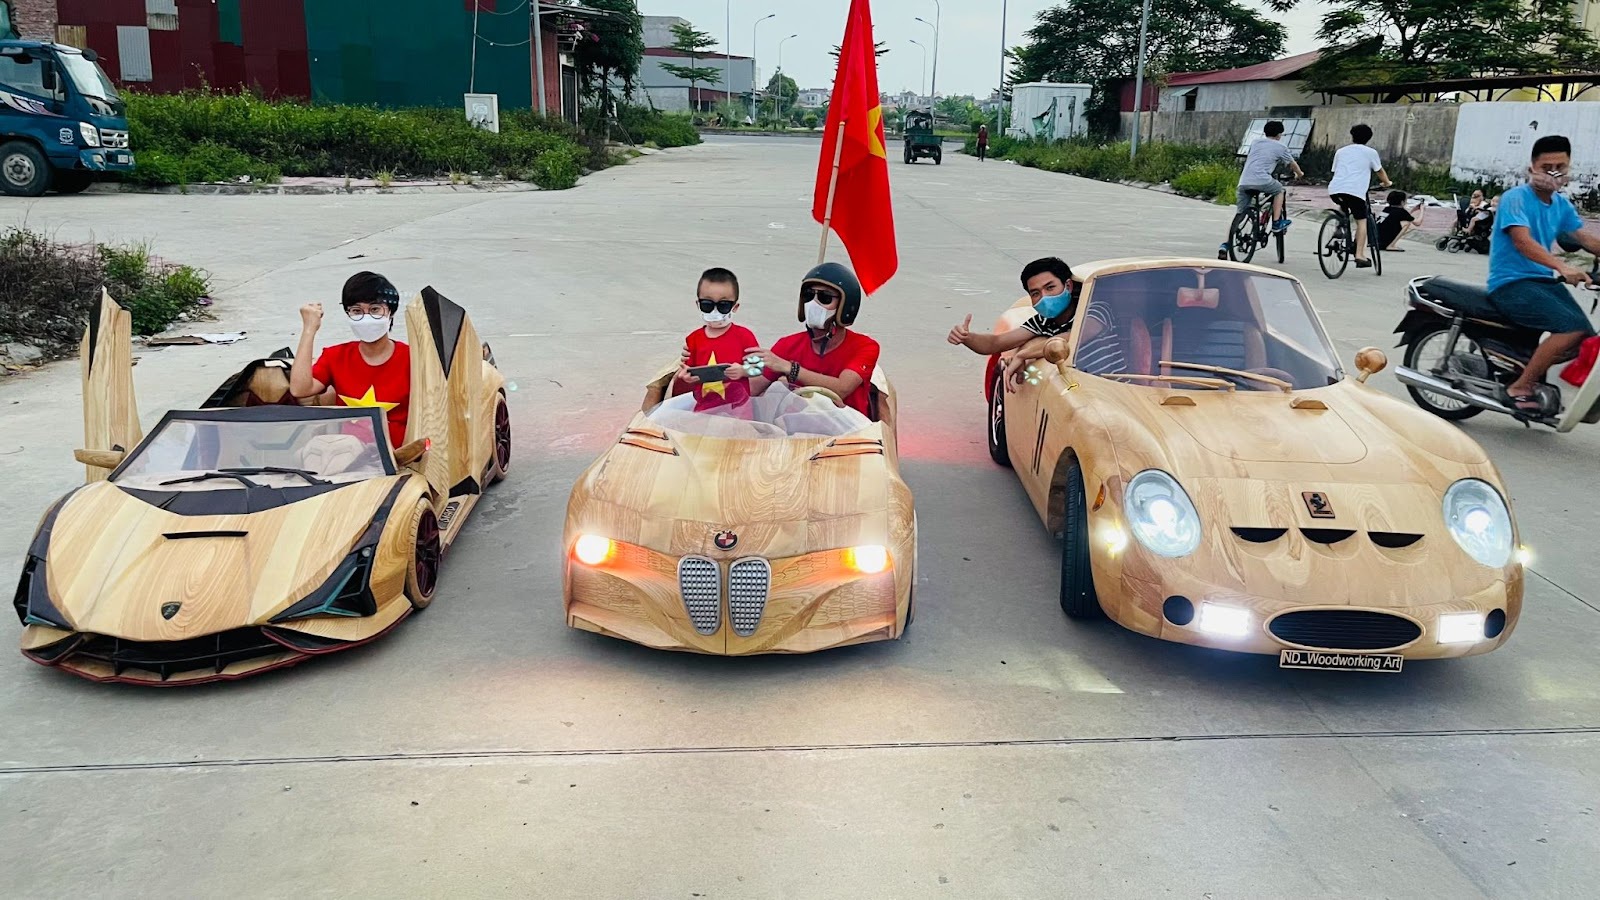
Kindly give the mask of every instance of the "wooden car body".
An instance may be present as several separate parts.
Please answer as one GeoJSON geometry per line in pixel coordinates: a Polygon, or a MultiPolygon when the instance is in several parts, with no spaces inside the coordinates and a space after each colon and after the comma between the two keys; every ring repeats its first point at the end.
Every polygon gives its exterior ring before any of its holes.
{"type": "MultiPolygon", "coordinates": [[[[1484,449],[1453,427],[1365,384],[1365,377],[1383,366],[1381,352],[1362,351],[1360,377],[1344,375],[1298,282],[1278,271],[1212,260],[1127,259],[1093,263],[1074,269],[1081,283],[1072,332],[1052,348],[1059,364],[1042,361],[996,413],[997,360],[991,360],[986,392],[1009,459],[1041,519],[1054,535],[1070,529],[1068,491],[1074,466],[1081,472],[1094,592],[1104,613],[1125,628],[1160,639],[1254,653],[1277,653],[1285,649],[1397,654],[1407,658],[1453,657],[1489,652],[1507,640],[1520,614],[1524,578],[1507,491],[1484,449]],[[1195,551],[1176,559],[1162,556],[1131,536],[1124,492],[1135,475],[1152,469],[1169,474],[1186,492],[1199,516],[1201,535],[1195,551]],[[1502,566],[1482,565],[1451,537],[1441,505],[1446,491],[1463,478],[1490,484],[1504,501],[1514,552],[1502,566]],[[1290,376],[1286,385],[1212,377],[1202,368],[1172,367],[1175,321],[1212,328],[1231,311],[1238,319],[1217,332],[1244,338],[1232,347],[1252,359],[1252,370],[1290,376]],[[1077,369],[1085,321],[1097,301],[1117,310],[1126,369],[1116,376],[1077,369]],[[1243,611],[1243,633],[1221,636],[1201,630],[1193,612],[1205,602],[1243,611]],[[1183,280],[1204,272],[1224,287],[1210,296],[1211,309],[1184,308],[1171,292],[1117,293],[1132,285],[1180,285],[1178,298],[1195,299],[1204,289],[1183,280]],[[1441,615],[1478,614],[1491,623],[1480,640],[1441,643],[1441,615]],[[1308,317],[1288,335],[1273,326],[1298,301],[1308,317]],[[1318,343],[1330,361],[1308,385],[1318,343]],[[1379,634],[1408,634],[1416,636],[1385,647],[1379,634]],[[1148,335],[1151,360],[1138,359],[1141,335],[1148,335]],[[1117,279],[1129,273],[1153,273],[1162,279],[1117,279]]],[[[1034,313],[1025,297],[1000,317],[996,332],[1017,327],[1034,313]]]]}
{"type": "Polygon", "coordinates": [[[288,395],[288,357],[256,361],[217,390],[200,410],[167,412],[149,435],[141,435],[132,386],[128,313],[103,295],[83,343],[87,483],[51,506],[32,542],[16,596],[25,656],[93,680],[169,686],[233,679],[369,642],[433,599],[438,563],[488,483],[503,476],[509,457],[509,431],[500,376],[461,308],[428,289],[408,306],[412,389],[406,445],[392,449],[381,409],[298,404],[288,395]],[[304,469],[309,476],[254,470],[285,466],[304,469]]]}
{"type": "Polygon", "coordinates": [[[894,423],[895,396],[881,370],[873,378],[878,417],[845,434],[757,439],[712,436],[660,425],[648,411],[665,397],[670,371],[647,387],[646,411],[636,414],[615,443],[578,479],[569,501],[565,532],[564,608],[569,626],[664,649],[720,655],[806,652],[901,637],[910,619],[916,561],[916,524],[911,492],[899,475],[894,423]],[[580,541],[606,541],[604,557],[581,558],[580,541]],[[862,561],[881,550],[880,566],[862,561]]]}

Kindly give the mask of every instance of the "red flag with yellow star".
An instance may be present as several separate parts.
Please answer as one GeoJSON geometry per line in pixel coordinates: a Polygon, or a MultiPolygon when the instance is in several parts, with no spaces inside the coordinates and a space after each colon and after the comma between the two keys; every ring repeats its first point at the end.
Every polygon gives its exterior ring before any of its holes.
{"type": "Polygon", "coordinates": [[[829,224],[845,246],[865,294],[873,292],[894,276],[898,263],[870,7],[868,0],[852,0],[843,41],[825,131],[812,212],[817,222],[829,224]],[[839,155],[838,183],[834,191],[831,223],[828,219],[829,191],[836,151],[839,155]],[[838,151],[843,123],[842,152],[838,151]]]}

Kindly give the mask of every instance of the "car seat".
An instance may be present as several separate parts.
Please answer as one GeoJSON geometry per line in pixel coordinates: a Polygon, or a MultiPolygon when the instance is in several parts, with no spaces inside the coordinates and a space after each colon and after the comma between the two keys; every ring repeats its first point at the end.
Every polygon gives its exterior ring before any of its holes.
{"type": "MultiPolygon", "coordinates": [[[[1160,359],[1247,371],[1266,368],[1267,364],[1264,336],[1242,287],[1237,290],[1230,289],[1226,300],[1220,287],[1184,287],[1177,290],[1176,307],[1163,323],[1160,359]]],[[[1184,374],[1163,365],[1162,375],[1184,374]]]]}

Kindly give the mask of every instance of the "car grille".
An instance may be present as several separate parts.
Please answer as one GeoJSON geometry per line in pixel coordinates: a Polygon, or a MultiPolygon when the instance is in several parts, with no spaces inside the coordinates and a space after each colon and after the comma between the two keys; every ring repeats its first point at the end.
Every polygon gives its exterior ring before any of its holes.
{"type": "Polygon", "coordinates": [[[1414,622],[1402,617],[1381,612],[1364,610],[1303,610],[1281,614],[1268,622],[1268,630],[1279,640],[1305,647],[1332,650],[1380,650],[1398,648],[1419,638],[1423,630],[1414,622]]]}
{"type": "Polygon", "coordinates": [[[731,624],[735,633],[743,638],[754,634],[760,624],[768,597],[771,579],[771,569],[766,560],[754,558],[736,561],[730,568],[729,585],[729,608],[731,624]]]}
{"type": "Polygon", "coordinates": [[[103,147],[110,149],[124,149],[130,146],[129,132],[117,130],[100,129],[100,140],[103,147]]]}
{"type": "Polygon", "coordinates": [[[244,628],[186,640],[166,642],[137,642],[99,635],[90,635],[72,652],[72,657],[100,661],[112,667],[114,674],[119,675],[130,668],[155,673],[164,680],[171,675],[205,669],[220,673],[230,664],[285,652],[285,647],[273,640],[260,628],[244,628]]]}
{"type": "Polygon", "coordinates": [[[702,635],[713,635],[720,628],[720,596],[721,592],[720,571],[716,563],[704,557],[690,556],[681,559],[677,568],[681,595],[692,625],[702,635]]]}

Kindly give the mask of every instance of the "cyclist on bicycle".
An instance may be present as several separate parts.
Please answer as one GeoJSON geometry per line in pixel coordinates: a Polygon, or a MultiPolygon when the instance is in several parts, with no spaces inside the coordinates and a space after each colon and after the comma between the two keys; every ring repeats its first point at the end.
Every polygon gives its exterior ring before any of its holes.
{"type": "MultiPolygon", "coordinates": [[[[1304,175],[1289,149],[1282,141],[1284,126],[1281,121],[1273,120],[1266,123],[1263,130],[1265,137],[1253,141],[1248,151],[1238,185],[1237,213],[1247,213],[1257,193],[1273,197],[1273,233],[1280,234],[1285,233],[1291,223],[1285,216],[1285,187],[1274,177],[1278,168],[1285,163],[1290,166],[1294,178],[1300,178],[1304,175]]],[[[1219,258],[1228,259],[1231,241],[1224,241],[1219,248],[1219,258]]]]}
{"type": "Polygon", "coordinates": [[[1372,128],[1364,123],[1352,127],[1350,134],[1353,142],[1337,151],[1334,158],[1333,175],[1328,187],[1330,199],[1353,220],[1355,237],[1355,263],[1358,269],[1372,267],[1367,248],[1369,208],[1367,199],[1372,174],[1376,173],[1384,189],[1392,186],[1377,151],[1367,145],[1373,136],[1372,128]]]}

